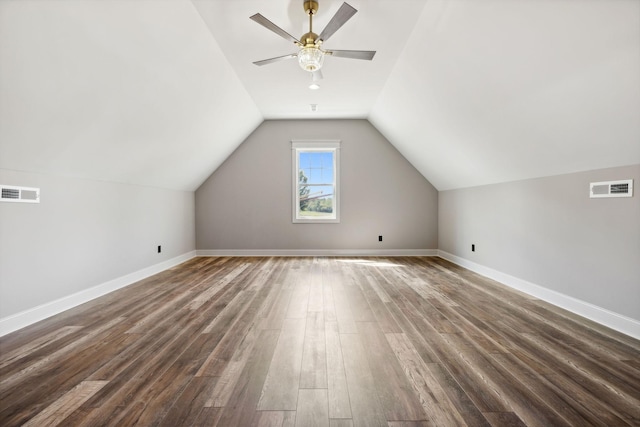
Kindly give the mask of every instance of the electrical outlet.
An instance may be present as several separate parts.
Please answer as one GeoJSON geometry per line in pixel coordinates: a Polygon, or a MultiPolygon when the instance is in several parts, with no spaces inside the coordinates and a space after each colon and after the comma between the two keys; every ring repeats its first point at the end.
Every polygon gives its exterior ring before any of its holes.
{"type": "Polygon", "coordinates": [[[161,253],[161,245],[158,245],[157,248],[157,253],[161,253]]]}
{"type": "Polygon", "coordinates": [[[383,241],[383,236],[381,235],[378,236],[378,241],[381,242],[383,241]]]}

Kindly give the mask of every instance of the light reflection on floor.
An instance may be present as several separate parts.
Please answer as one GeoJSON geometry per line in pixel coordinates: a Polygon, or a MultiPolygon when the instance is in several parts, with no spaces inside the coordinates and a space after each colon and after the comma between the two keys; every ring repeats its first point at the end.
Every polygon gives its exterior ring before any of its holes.
{"type": "Polygon", "coordinates": [[[405,267],[404,265],[392,263],[393,262],[388,262],[376,260],[354,259],[339,259],[336,261],[344,263],[350,263],[374,267],[405,267]]]}

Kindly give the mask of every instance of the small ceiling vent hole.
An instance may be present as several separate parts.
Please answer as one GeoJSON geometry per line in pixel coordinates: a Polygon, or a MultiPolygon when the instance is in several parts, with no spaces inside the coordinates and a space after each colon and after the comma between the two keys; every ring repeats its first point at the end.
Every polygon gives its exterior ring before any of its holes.
{"type": "Polygon", "coordinates": [[[598,182],[590,183],[590,198],[600,198],[623,197],[633,197],[633,179],[628,180],[598,182]]]}
{"type": "Polygon", "coordinates": [[[0,185],[1,193],[0,197],[0,201],[7,202],[40,203],[40,188],[23,187],[6,185],[0,185]]]}

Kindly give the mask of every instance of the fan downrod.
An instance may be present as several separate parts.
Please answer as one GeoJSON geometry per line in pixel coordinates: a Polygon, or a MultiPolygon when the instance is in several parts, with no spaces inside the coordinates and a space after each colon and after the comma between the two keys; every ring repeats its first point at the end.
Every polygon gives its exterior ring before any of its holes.
{"type": "Polygon", "coordinates": [[[309,17],[309,32],[303,35],[300,40],[300,45],[303,47],[310,47],[315,45],[318,39],[318,35],[313,32],[313,15],[317,14],[318,6],[318,1],[314,0],[305,0],[303,5],[305,11],[309,17]]]}

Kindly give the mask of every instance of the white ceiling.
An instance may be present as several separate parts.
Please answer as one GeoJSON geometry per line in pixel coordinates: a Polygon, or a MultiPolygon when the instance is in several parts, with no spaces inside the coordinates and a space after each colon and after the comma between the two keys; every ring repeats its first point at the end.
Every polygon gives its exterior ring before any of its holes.
{"type": "MultiPolygon", "coordinates": [[[[373,62],[327,57],[319,92],[307,89],[310,77],[298,67],[295,59],[258,67],[251,62],[294,52],[296,47],[248,18],[258,12],[296,37],[307,31],[308,23],[300,0],[0,0],[0,168],[64,175],[192,191],[265,119],[304,118],[366,118],[383,133],[428,180],[441,190],[640,163],[640,0],[348,0],[359,12],[326,43],[326,49],[377,50],[373,62]],[[318,112],[312,112],[309,104],[318,104],[318,112]]],[[[320,0],[320,10],[313,23],[318,34],[343,2],[338,0],[320,0]]]]}

